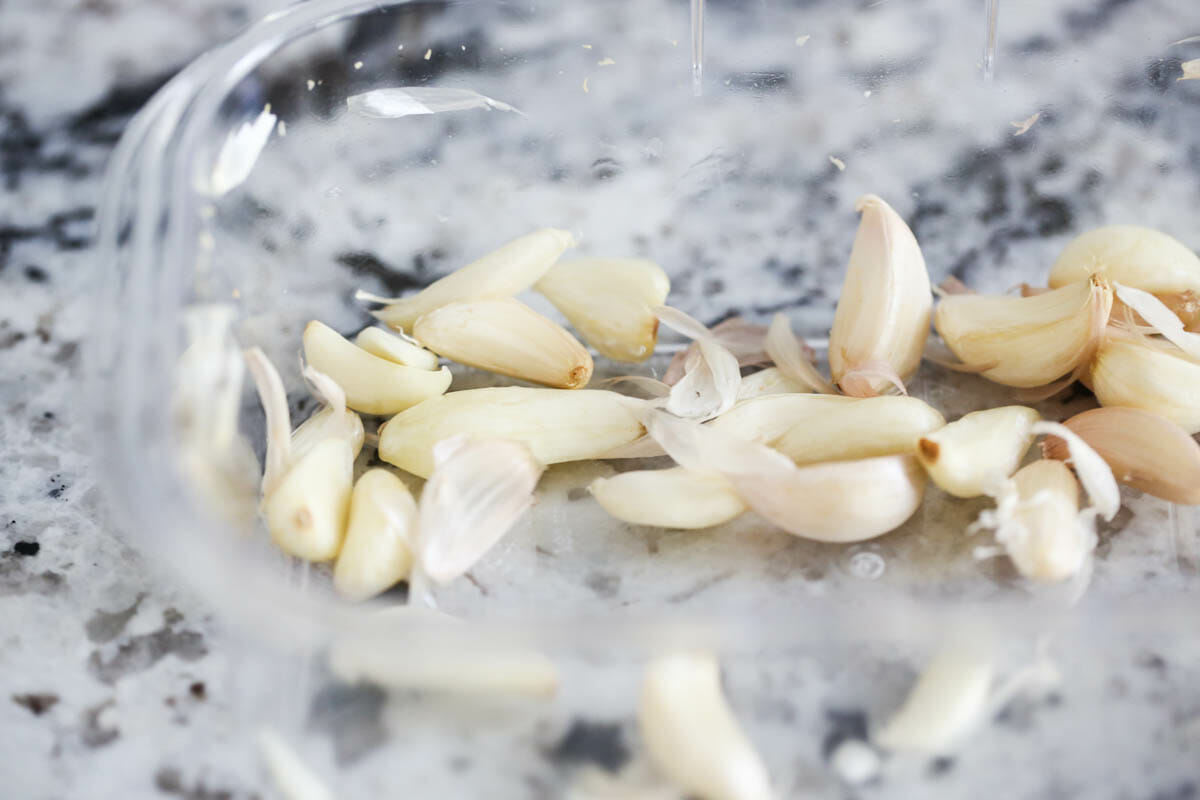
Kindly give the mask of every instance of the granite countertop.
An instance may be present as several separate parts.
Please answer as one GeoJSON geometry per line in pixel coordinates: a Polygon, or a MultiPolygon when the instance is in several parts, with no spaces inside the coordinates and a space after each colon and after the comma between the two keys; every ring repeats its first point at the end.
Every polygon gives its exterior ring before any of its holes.
{"type": "MultiPolygon", "coordinates": [[[[188,60],[277,6],[279,0],[0,0],[0,406],[6,457],[0,465],[0,598],[0,795],[13,798],[154,797],[218,800],[273,796],[243,735],[255,682],[240,674],[242,638],[212,616],[202,601],[146,565],[104,520],[103,502],[87,457],[90,443],[78,387],[90,316],[91,237],[106,159],[130,116],[188,60]]],[[[968,160],[953,152],[929,171],[959,175],[962,193],[951,197],[910,185],[909,221],[944,270],[995,289],[979,262],[1004,260],[1014,243],[1046,240],[1048,252],[1081,225],[1096,224],[1104,182],[1099,172],[1061,171],[1054,161],[1007,141],[989,155],[968,160]],[[955,228],[944,211],[950,201],[970,204],[973,224],[955,228]]],[[[1132,648],[1120,655],[1110,701],[1121,708],[1140,747],[1112,796],[1184,800],[1200,795],[1200,697],[1195,690],[1196,661],[1177,666],[1176,654],[1132,648]]],[[[865,712],[838,707],[795,710],[776,696],[780,686],[819,680],[812,665],[777,664],[760,670],[732,670],[731,684],[772,762],[792,764],[787,787],[826,785],[821,742],[863,735],[865,712]],[[798,713],[806,730],[823,731],[800,745],[790,740],[798,713]]],[[[544,772],[582,762],[610,768],[630,759],[632,722],[598,715],[535,726],[521,764],[532,777],[507,782],[525,789],[494,792],[463,754],[449,761],[457,796],[554,796],[544,772]]],[[[1143,71],[1094,90],[1111,94],[1112,114],[1156,132],[1154,154],[1128,155],[1144,142],[1110,132],[1102,147],[1114,161],[1200,171],[1195,109],[1168,108],[1163,96],[1179,71],[1178,51],[1165,51],[1143,71]]],[[[1052,52],[1097,43],[1114,48],[1145,8],[1183,15],[1187,2],[1073,1],[1060,11],[1043,8],[1012,33],[1009,51],[1052,52]]],[[[374,695],[322,693],[309,710],[310,724],[331,732],[339,765],[371,749],[374,734],[341,722],[340,708],[380,703],[374,695]]],[[[993,771],[1086,768],[1086,762],[1059,761],[1054,741],[1065,729],[1023,705],[1009,713],[1008,728],[1043,745],[1045,763],[1012,764],[993,754],[993,771]]],[[[829,299],[807,261],[774,269],[788,306],[812,309],[815,329],[828,322],[829,299]]],[[[702,265],[687,283],[706,320],[728,310],[705,302],[722,278],[716,262],[702,265]]],[[[972,783],[969,770],[942,759],[921,767],[942,782],[937,796],[960,796],[972,783]]],[[[1196,197],[1156,196],[1145,174],[1121,179],[1134,186],[1126,205],[1167,209],[1196,197]]],[[[578,705],[595,709],[630,689],[627,677],[603,685],[578,705]]],[[[879,679],[898,698],[912,674],[907,667],[879,679]]],[[[902,31],[890,38],[899,62],[917,39],[902,31]]],[[[1093,730],[1096,752],[1125,747],[1093,730]]],[[[1177,38],[1200,32],[1200,16],[1180,23],[1177,38]]],[[[1058,797],[1077,797],[1070,779],[1054,780],[1058,797]]],[[[464,754],[483,746],[468,730],[460,739],[464,754]]],[[[839,175],[831,164],[821,180],[839,175]]]]}

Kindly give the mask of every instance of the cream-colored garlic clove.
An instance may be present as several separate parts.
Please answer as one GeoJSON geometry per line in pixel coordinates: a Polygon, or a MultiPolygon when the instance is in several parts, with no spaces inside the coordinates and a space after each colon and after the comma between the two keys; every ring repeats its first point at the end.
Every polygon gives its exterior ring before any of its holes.
{"type": "Polygon", "coordinates": [[[678,529],[700,529],[719,525],[738,516],[746,510],[746,506],[726,480],[717,475],[700,473],[677,467],[671,469],[632,471],[596,480],[588,487],[599,504],[613,517],[632,524],[678,529]]]}
{"type": "Polygon", "coordinates": [[[398,477],[386,469],[376,468],[364,473],[353,486],[345,537],[333,571],[334,588],[343,596],[353,600],[365,600],[386,590],[408,576],[413,564],[413,545],[417,524],[417,506],[409,490],[398,477]]]}
{"type": "Polygon", "coordinates": [[[331,437],[344,439],[350,443],[352,456],[357,459],[364,443],[364,429],[362,421],[358,414],[347,409],[338,410],[330,406],[325,406],[318,410],[291,433],[291,458],[298,461],[319,442],[331,437]]]}
{"type": "Polygon", "coordinates": [[[786,376],[776,367],[769,367],[742,377],[738,392],[737,399],[739,403],[765,395],[791,393],[809,393],[810,387],[806,384],[798,382],[786,376]]]}
{"type": "Polygon", "coordinates": [[[1160,415],[1177,424],[1190,434],[1200,433],[1200,364],[1172,345],[1142,337],[1109,334],[1104,340],[1091,364],[1090,377],[1091,387],[1102,405],[1136,408],[1160,415]]]}
{"type": "Polygon", "coordinates": [[[544,296],[562,313],[588,344],[610,359],[623,362],[643,362],[653,353],[657,341],[658,319],[653,310],[665,302],[670,286],[666,273],[653,261],[634,258],[589,258],[557,262],[533,287],[544,296]]]}
{"type": "Polygon", "coordinates": [[[945,491],[957,497],[970,498],[997,491],[1001,483],[1016,471],[1034,439],[1033,426],[1040,418],[1035,410],[1021,406],[1008,406],[970,413],[921,438],[918,443],[916,455],[935,483],[945,491]]]}
{"type": "Polygon", "coordinates": [[[743,440],[769,445],[773,445],[789,431],[798,426],[802,426],[831,409],[856,404],[859,399],[838,395],[807,393],[778,393],[765,395],[741,401],[728,411],[707,423],[708,427],[724,432],[743,440]]]}
{"type": "Polygon", "coordinates": [[[459,434],[488,438],[508,439],[524,443],[538,462],[544,464],[599,458],[609,451],[638,439],[644,432],[638,413],[639,402],[613,392],[598,390],[569,391],[520,387],[497,387],[459,391],[435,397],[392,418],[380,430],[379,455],[385,461],[426,479],[433,470],[433,447],[437,442],[459,434]]]}
{"type": "Polygon", "coordinates": [[[586,349],[562,327],[511,297],[450,303],[420,317],[413,327],[413,335],[421,344],[437,353],[460,363],[503,375],[558,388],[575,389],[585,386],[592,375],[593,361],[586,349]]]}
{"type": "Polygon", "coordinates": [[[337,438],[326,438],[316,444],[288,470],[274,490],[264,498],[263,508],[271,537],[282,550],[295,557],[314,562],[328,561],[336,557],[342,544],[349,508],[353,477],[353,455],[350,441],[337,438]]]}
{"type": "Polygon", "coordinates": [[[1097,272],[1105,275],[1111,282],[1133,286],[1166,299],[1187,292],[1200,292],[1200,258],[1188,247],[1168,234],[1150,228],[1133,225],[1112,225],[1091,230],[1071,240],[1053,265],[1049,279],[1049,287],[1057,288],[1078,282],[1097,272]]]}
{"type": "Polygon", "coordinates": [[[638,713],[639,727],[654,766],[681,789],[704,800],[771,800],[774,796],[766,768],[751,742],[740,727],[721,690],[718,663],[712,655],[700,653],[681,653],[655,658],[647,668],[638,713]]]}
{"type": "MultiPolygon", "coordinates": [[[[421,316],[452,302],[491,297],[511,297],[531,287],[538,282],[565,251],[576,244],[574,237],[565,230],[543,228],[511,241],[498,249],[436,281],[417,294],[409,297],[390,299],[389,304],[375,315],[391,327],[408,331],[421,316]]],[[[379,299],[364,295],[365,299],[379,299]]]]}
{"type": "Polygon", "coordinates": [[[850,403],[840,403],[818,410],[810,419],[800,420],[771,445],[800,465],[892,455],[916,455],[918,439],[946,426],[941,414],[922,400],[910,397],[886,396],[860,399],[850,403]]]}
{"type": "Polygon", "coordinates": [[[422,347],[415,340],[411,340],[403,334],[389,331],[379,327],[372,326],[364,329],[356,337],[354,341],[356,345],[370,354],[397,364],[425,370],[438,370],[438,356],[422,347]]]}
{"type": "Polygon", "coordinates": [[[862,214],[830,335],[829,362],[834,381],[848,393],[863,397],[883,393],[895,382],[907,380],[918,368],[928,335],[932,296],[926,265],[918,244],[910,229],[888,204],[875,195],[866,195],[857,200],[856,207],[862,214]]]}
{"type": "Polygon", "coordinates": [[[312,367],[329,376],[345,391],[347,405],[356,411],[380,415],[394,414],[445,392],[452,380],[448,368],[434,371],[399,364],[372,354],[354,344],[323,323],[314,320],[306,326],[303,336],[304,357],[312,367]]]}
{"type": "Polygon", "coordinates": [[[1003,546],[1020,574],[1032,580],[1047,581],[1062,581],[1079,574],[1094,547],[1095,537],[1087,523],[1079,519],[1079,484],[1069,468],[1060,461],[1043,459],[1027,465],[1013,476],[1017,500],[1012,509],[1011,524],[997,528],[997,542],[1003,546]]]}
{"type": "Polygon", "coordinates": [[[940,301],[934,315],[935,327],[945,343],[963,363],[994,382],[1024,388],[1042,386],[1072,372],[1089,361],[1108,320],[1113,300],[1112,288],[1106,279],[1097,275],[1040,295],[1025,297],[968,294],[947,296],[940,301]]]}

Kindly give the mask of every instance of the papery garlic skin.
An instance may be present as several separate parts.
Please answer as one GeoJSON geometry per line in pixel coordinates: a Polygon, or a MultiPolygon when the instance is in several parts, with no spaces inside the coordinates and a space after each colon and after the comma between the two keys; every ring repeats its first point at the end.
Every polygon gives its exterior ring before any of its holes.
{"type": "Polygon", "coordinates": [[[353,486],[345,537],[333,571],[333,587],[343,596],[353,600],[365,600],[386,590],[408,576],[413,564],[412,544],[416,536],[417,522],[417,506],[409,490],[398,477],[386,469],[376,468],[364,473],[353,486]]]}
{"type": "Polygon", "coordinates": [[[358,414],[347,409],[338,410],[328,405],[318,410],[291,433],[291,457],[293,461],[299,460],[317,444],[327,438],[343,438],[350,443],[353,458],[357,458],[363,446],[365,434],[362,421],[358,414]]]}
{"type": "Polygon", "coordinates": [[[1200,363],[1188,357],[1176,347],[1143,337],[1108,335],[1100,346],[1090,368],[1091,387],[1102,405],[1135,408],[1157,414],[1174,422],[1190,434],[1200,433],[1200,363]]]}
{"type": "MultiPolygon", "coordinates": [[[[863,195],[855,205],[862,215],[850,257],[830,336],[829,362],[834,382],[846,389],[844,383],[856,368],[887,366],[901,382],[916,374],[928,335],[932,296],[927,269],[918,244],[910,229],[888,204],[875,195],[863,195]]],[[[878,394],[888,390],[892,381],[873,376],[865,382],[871,393],[878,394]]]]}
{"type": "Polygon", "coordinates": [[[450,385],[451,375],[448,369],[434,371],[402,365],[376,356],[357,346],[323,323],[314,320],[306,326],[303,336],[304,355],[309,364],[332,378],[345,392],[347,406],[363,413],[383,415],[398,413],[427,399],[444,393],[450,385]]]}
{"type": "Polygon", "coordinates": [[[639,363],[652,356],[657,341],[658,319],[652,310],[665,302],[670,286],[669,278],[659,265],[646,259],[628,258],[588,258],[557,262],[533,287],[551,302],[567,319],[584,340],[602,355],[616,361],[639,363]]]}
{"type": "Polygon", "coordinates": [[[437,442],[459,434],[512,440],[524,443],[538,462],[545,464],[599,458],[607,452],[640,438],[645,431],[638,417],[639,402],[613,392],[598,390],[567,391],[521,387],[497,387],[459,391],[435,397],[392,418],[380,431],[379,456],[385,461],[421,477],[428,477],[433,471],[433,447],[437,442]]]}
{"type": "Polygon", "coordinates": [[[353,455],[350,441],[337,438],[326,438],[315,445],[286,472],[276,488],[264,498],[263,509],[271,536],[278,546],[288,554],[307,561],[322,562],[335,558],[341,546],[348,514],[353,480],[353,455]]]}
{"type": "Polygon", "coordinates": [[[397,364],[425,370],[438,370],[438,358],[436,354],[422,347],[414,340],[410,340],[400,334],[374,326],[363,329],[355,338],[354,343],[370,354],[397,364]]]}
{"type": "Polygon", "coordinates": [[[830,405],[816,411],[811,418],[797,422],[782,436],[770,444],[799,465],[868,458],[890,455],[916,455],[919,438],[945,427],[946,423],[941,414],[923,401],[912,397],[883,396],[830,405]]]}
{"type": "Polygon", "coordinates": [[[582,345],[562,327],[511,297],[450,303],[420,317],[413,326],[413,336],[424,346],[443,356],[460,363],[503,375],[558,388],[575,389],[585,386],[592,376],[593,358],[582,345]]]}
{"type": "Polygon", "coordinates": [[[702,529],[722,524],[742,514],[747,508],[728,482],[720,476],[695,472],[679,467],[667,469],[626,472],[593,481],[589,489],[600,505],[613,517],[632,524],[678,529],[702,529]]]}
{"type": "Polygon", "coordinates": [[[1041,417],[1035,410],[1021,406],[1007,406],[970,413],[919,439],[916,455],[937,485],[948,493],[957,497],[970,498],[998,490],[1001,483],[1016,471],[1034,439],[1033,426],[1041,417]]]}
{"type": "Polygon", "coordinates": [[[1152,293],[1164,299],[1189,291],[1200,292],[1200,258],[1188,247],[1170,235],[1150,228],[1133,225],[1112,225],[1098,228],[1079,235],[1069,242],[1052,267],[1048,284],[1053,289],[1080,281],[1097,272],[1105,275],[1111,282],[1128,285],[1152,293]]]}
{"type": "Polygon", "coordinates": [[[647,667],[638,712],[639,727],[654,766],[686,793],[708,800],[772,800],[774,796],[766,768],[750,741],[740,727],[721,690],[718,663],[710,654],[682,653],[657,658],[647,667]]]}
{"type": "Polygon", "coordinates": [[[958,643],[944,647],[927,665],[900,708],[872,738],[878,745],[893,751],[938,755],[948,753],[985,718],[993,677],[992,661],[986,648],[970,643],[958,643]]]}

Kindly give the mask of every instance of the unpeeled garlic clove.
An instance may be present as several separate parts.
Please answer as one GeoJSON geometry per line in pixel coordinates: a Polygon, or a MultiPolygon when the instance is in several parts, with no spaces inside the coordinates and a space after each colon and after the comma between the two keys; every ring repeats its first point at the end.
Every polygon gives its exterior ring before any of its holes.
{"type": "Polygon", "coordinates": [[[917,371],[928,334],[932,298],[928,272],[918,244],[910,229],[888,204],[875,195],[863,195],[855,205],[862,214],[830,335],[829,362],[834,381],[846,392],[862,397],[882,393],[895,383],[901,383],[917,371]]]}
{"type": "MultiPolygon", "coordinates": [[[[1160,415],[1134,408],[1109,407],[1089,410],[1067,420],[1063,424],[1078,435],[1101,456],[1110,467],[1118,481],[1154,496],[1185,505],[1200,505],[1200,445],[1181,427],[1160,415]]],[[[1067,459],[1069,454],[1066,442],[1056,437],[1047,437],[1042,444],[1045,457],[1055,459],[1067,459]]]]}
{"type": "Polygon", "coordinates": [[[370,354],[394,363],[419,369],[438,370],[438,356],[422,347],[414,340],[401,333],[391,332],[381,328],[372,326],[364,329],[356,337],[354,341],[356,345],[370,354]]]}
{"type": "Polygon", "coordinates": [[[443,394],[450,385],[451,375],[447,368],[435,371],[403,365],[374,355],[357,346],[323,323],[314,320],[306,326],[303,336],[304,358],[317,370],[328,375],[344,390],[347,406],[363,413],[385,415],[400,412],[429,398],[443,394]]]}
{"type": "Polygon", "coordinates": [[[417,526],[417,507],[409,490],[399,478],[386,469],[377,468],[366,471],[355,483],[352,491],[345,537],[333,571],[334,588],[342,595],[353,600],[365,600],[386,590],[409,575],[413,561],[412,548],[417,526]]]}
{"type": "Polygon", "coordinates": [[[380,430],[379,455],[385,461],[421,477],[428,477],[433,469],[433,447],[438,442],[461,433],[482,438],[502,438],[524,443],[538,462],[544,464],[598,458],[607,452],[638,439],[645,432],[638,415],[640,402],[609,391],[595,390],[566,391],[523,387],[494,387],[453,392],[435,397],[392,418],[380,430]]]}
{"type": "Polygon", "coordinates": [[[655,658],[646,670],[638,713],[639,727],[654,765],[682,790],[707,800],[770,800],[774,797],[766,768],[753,745],[741,729],[721,690],[718,664],[712,655],[700,653],[682,653],[655,658]]]}
{"type": "Polygon", "coordinates": [[[510,241],[498,249],[434,282],[417,294],[409,297],[386,299],[359,293],[360,298],[390,303],[374,315],[395,329],[410,330],[419,317],[451,302],[491,297],[511,297],[529,288],[539,281],[564,252],[576,244],[574,237],[565,230],[544,228],[510,241]]]}
{"type": "Polygon", "coordinates": [[[945,427],[945,421],[941,414],[923,401],[910,397],[883,396],[859,399],[849,403],[840,403],[816,410],[812,417],[795,423],[772,446],[800,465],[868,458],[890,455],[916,455],[919,438],[945,427]]]}
{"type": "Polygon", "coordinates": [[[1021,406],[1008,406],[970,413],[921,438],[918,443],[916,455],[937,485],[945,491],[957,497],[970,498],[997,491],[1003,481],[1016,471],[1035,438],[1032,426],[1041,418],[1035,410],[1021,406]]]}
{"type": "Polygon", "coordinates": [[[420,317],[413,326],[413,335],[421,344],[437,353],[460,363],[503,375],[558,388],[576,389],[586,385],[592,375],[593,361],[586,349],[563,328],[513,298],[499,298],[450,303],[420,317]]]}
{"type": "Polygon", "coordinates": [[[316,444],[288,470],[274,490],[264,498],[264,512],[271,537],[282,550],[295,557],[314,562],[328,561],[337,556],[344,536],[353,480],[353,455],[350,442],[340,438],[326,438],[316,444]]]}
{"type": "Polygon", "coordinates": [[[1113,290],[1105,278],[1096,275],[1049,292],[1030,297],[975,295],[956,295],[943,297],[934,313],[934,325],[946,344],[963,363],[994,382],[1024,388],[1046,385],[1088,363],[1108,321],[1113,299],[1113,290]]]}
{"type": "Polygon", "coordinates": [[[657,341],[658,319],[652,310],[664,303],[671,284],[666,274],[655,262],[634,258],[589,258],[557,262],[533,287],[551,302],[588,343],[602,355],[620,362],[643,362],[652,355],[657,341]]]}
{"type": "Polygon", "coordinates": [[[1091,387],[1102,405],[1135,408],[1157,414],[1177,424],[1190,434],[1200,433],[1200,364],[1174,346],[1144,337],[1121,335],[1110,333],[1099,348],[1089,370],[1091,387]]]}
{"type": "Polygon", "coordinates": [[[613,517],[632,524],[678,529],[700,529],[719,525],[738,516],[746,510],[746,506],[726,480],[717,475],[700,473],[679,467],[667,469],[626,472],[593,481],[589,489],[600,505],[613,517]]]}

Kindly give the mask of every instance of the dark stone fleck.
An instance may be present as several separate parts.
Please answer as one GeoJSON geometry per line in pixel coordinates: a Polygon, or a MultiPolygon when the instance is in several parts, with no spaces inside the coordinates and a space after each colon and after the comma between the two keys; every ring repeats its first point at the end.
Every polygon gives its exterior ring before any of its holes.
{"type": "Polygon", "coordinates": [[[955,759],[948,757],[939,757],[932,760],[929,765],[928,774],[932,777],[937,777],[948,773],[955,767],[955,759]]]}
{"type": "Polygon", "coordinates": [[[1146,80],[1155,90],[1159,94],[1164,94],[1170,89],[1181,72],[1181,58],[1164,58],[1154,60],[1146,69],[1146,80]]]}
{"type": "Polygon", "coordinates": [[[57,364],[67,364],[73,361],[78,351],[79,346],[77,342],[64,342],[52,357],[52,361],[57,364]]]}
{"type": "Polygon", "coordinates": [[[164,624],[169,626],[181,622],[184,618],[183,614],[173,607],[169,607],[164,610],[162,615],[164,624]]]}
{"type": "Polygon", "coordinates": [[[418,277],[411,272],[389,265],[372,253],[363,251],[349,251],[338,254],[335,259],[338,264],[348,268],[353,275],[362,278],[374,278],[379,282],[387,293],[397,295],[409,290],[424,288],[429,282],[418,277]]]}
{"type": "Polygon", "coordinates": [[[613,574],[591,573],[585,580],[585,585],[601,597],[610,598],[617,595],[621,582],[621,576],[613,574]]]}
{"type": "Polygon", "coordinates": [[[706,590],[732,577],[734,573],[732,569],[700,578],[689,587],[667,597],[667,601],[671,603],[681,603],[687,601],[706,590]]]}
{"type": "Polygon", "coordinates": [[[40,716],[57,703],[60,699],[58,695],[53,693],[28,693],[26,694],[14,694],[11,699],[19,705],[27,709],[36,716],[40,716]]]}
{"type": "Polygon", "coordinates": [[[7,349],[25,340],[27,336],[24,332],[18,331],[11,331],[0,338],[0,350],[7,349]]]}
{"type": "Polygon", "coordinates": [[[573,722],[564,736],[549,752],[550,759],[569,764],[594,763],[612,772],[617,772],[630,758],[629,750],[623,739],[622,727],[616,723],[601,723],[578,719],[573,722]]]}
{"type": "Polygon", "coordinates": [[[1136,662],[1139,666],[1155,673],[1162,674],[1167,671],[1167,662],[1161,655],[1152,652],[1148,652],[1139,656],[1136,662]]]}
{"type": "Polygon", "coordinates": [[[586,487],[576,487],[568,490],[566,494],[567,500],[572,502],[586,499],[591,494],[586,487]]]}
{"type": "Polygon", "coordinates": [[[25,268],[25,275],[28,280],[34,283],[45,283],[48,279],[48,275],[45,270],[38,266],[30,265],[25,268]]]}
{"type": "Polygon", "coordinates": [[[609,180],[621,174],[622,168],[619,162],[614,159],[606,157],[602,157],[594,161],[591,166],[591,170],[593,178],[598,181],[604,181],[609,180]]]}
{"type": "Polygon", "coordinates": [[[1033,203],[1029,209],[1029,217],[1036,224],[1038,235],[1043,236],[1049,236],[1064,232],[1070,229],[1073,219],[1069,206],[1065,201],[1057,198],[1041,198],[1033,203]]]}
{"type": "Polygon", "coordinates": [[[14,544],[13,550],[17,555],[31,557],[37,555],[40,549],[40,544],[35,541],[19,541],[14,544]]]}
{"type": "Polygon", "coordinates": [[[0,559],[0,596],[23,594],[37,594],[48,595],[56,593],[62,589],[64,580],[62,575],[51,571],[44,571],[40,573],[27,573],[14,558],[0,559]]]}
{"type": "Polygon", "coordinates": [[[866,741],[868,736],[867,717],[865,712],[858,710],[827,710],[825,714],[829,726],[829,730],[822,742],[821,750],[822,756],[825,760],[829,760],[836,749],[845,741],[853,739],[866,741]]]}
{"type": "Polygon", "coordinates": [[[382,689],[369,685],[353,686],[334,682],[322,688],[315,695],[309,708],[308,723],[310,728],[328,734],[332,742],[338,765],[348,765],[367,755],[385,742],[387,735],[380,718],[387,695],[382,689]]]}
{"type": "Polygon", "coordinates": [[[247,800],[257,800],[258,794],[236,793],[230,789],[210,788],[201,781],[189,788],[185,785],[182,773],[177,767],[162,767],[155,772],[154,779],[155,788],[162,794],[175,795],[184,800],[234,800],[234,798],[247,798],[247,800]]]}
{"type": "Polygon", "coordinates": [[[189,692],[191,696],[197,700],[205,700],[207,697],[207,692],[205,683],[201,681],[196,681],[189,685],[189,692]]]}
{"type": "Polygon", "coordinates": [[[85,624],[85,632],[89,640],[94,643],[103,643],[113,640],[122,633],[127,623],[136,613],[145,595],[140,593],[129,607],[115,612],[108,612],[98,609],[85,624]]]}
{"type": "Polygon", "coordinates": [[[1157,791],[1151,796],[1151,800],[1195,800],[1199,793],[1196,782],[1188,780],[1176,786],[1157,791]]]}
{"type": "Polygon", "coordinates": [[[110,700],[85,710],[83,717],[83,723],[80,735],[83,744],[90,748],[98,748],[108,745],[117,739],[120,734],[119,729],[102,727],[100,721],[100,717],[107,708],[113,705],[113,701],[110,700]]]}
{"type": "Polygon", "coordinates": [[[177,794],[183,791],[182,775],[178,769],[173,767],[165,767],[159,769],[155,775],[155,787],[161,792],[169,794],[177,794]]]}
{"type": "Polygon", "coordinates": [[[115,654],[105,661],[99,650],[93,651],[87,662],[89,672],[100,682],[111,685],[122,676],[149,668],[171,653],[185,661],[196,661],[208,653],[203,637],[199,632],[187,630],[177,631],[170,627],[172,623],[167,623],[163,628],[150,633],[131,637],[119,645],[115,654]]]}

